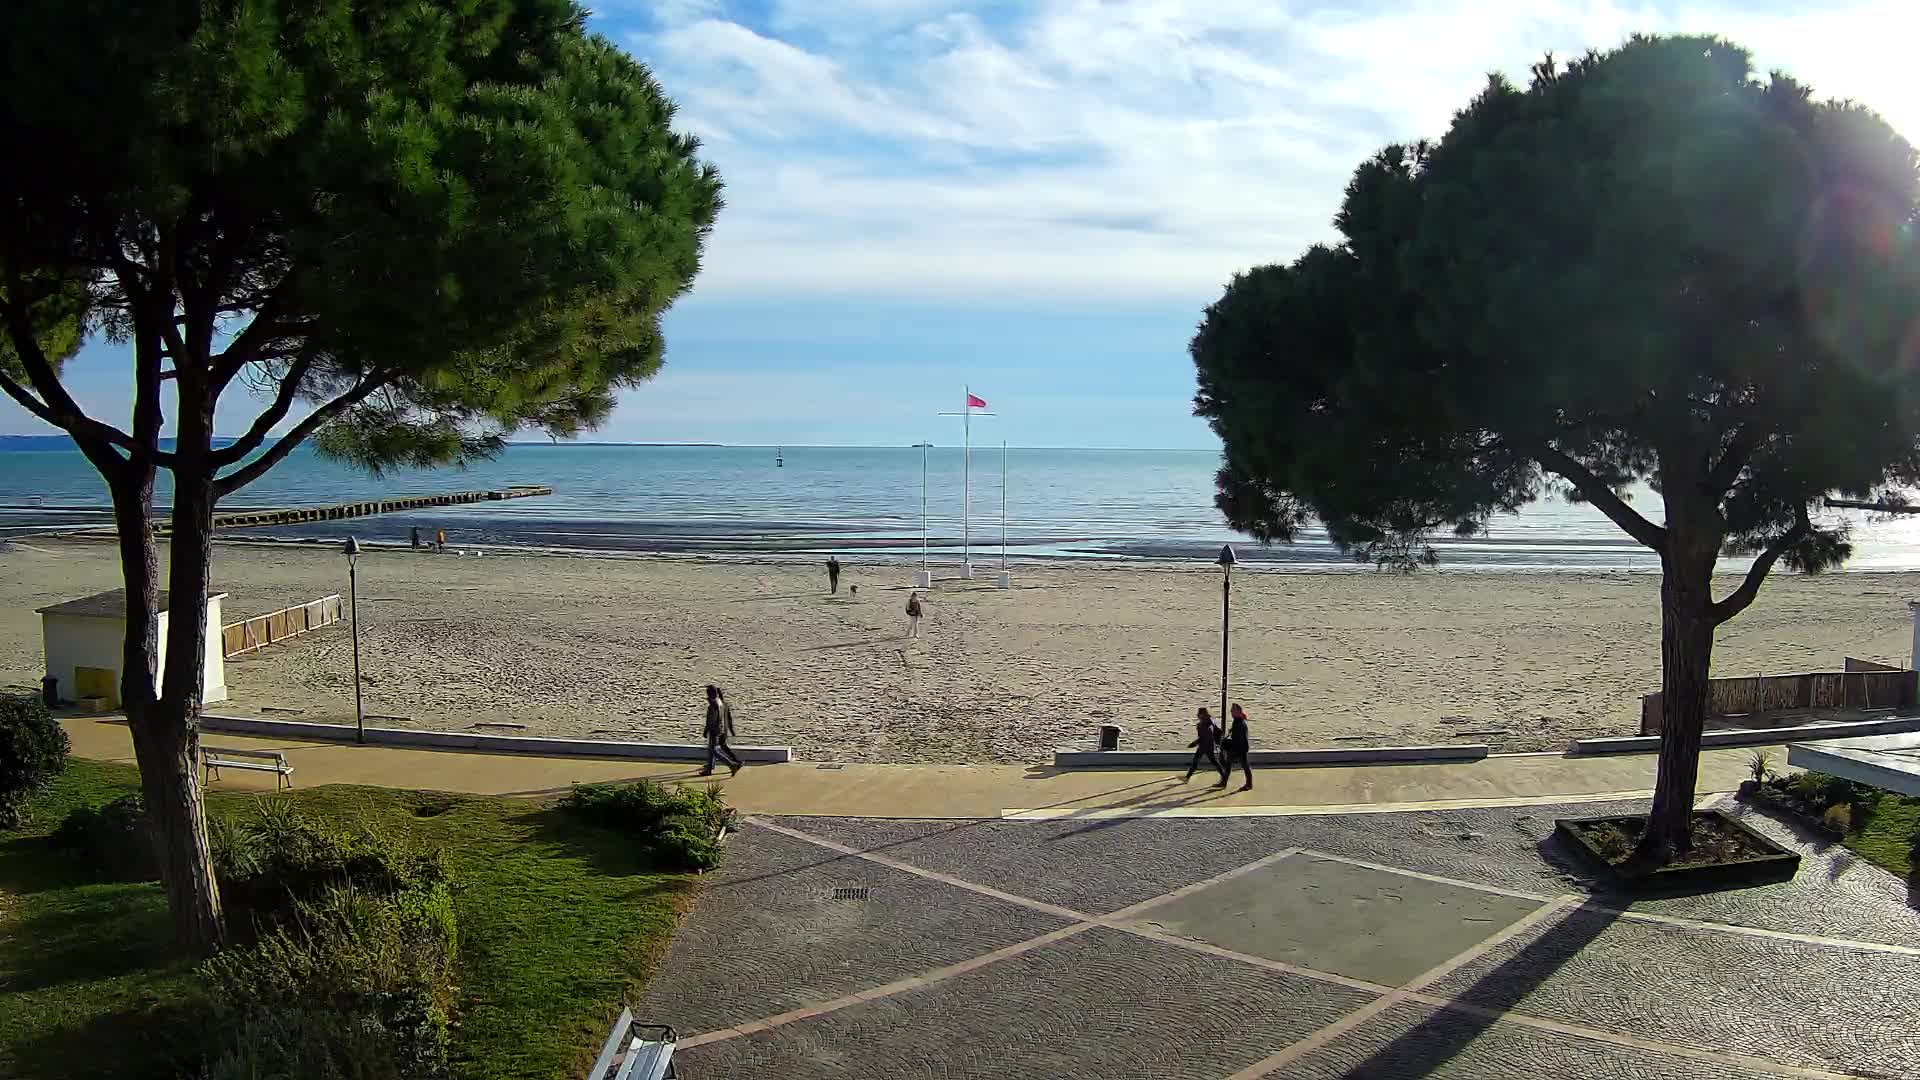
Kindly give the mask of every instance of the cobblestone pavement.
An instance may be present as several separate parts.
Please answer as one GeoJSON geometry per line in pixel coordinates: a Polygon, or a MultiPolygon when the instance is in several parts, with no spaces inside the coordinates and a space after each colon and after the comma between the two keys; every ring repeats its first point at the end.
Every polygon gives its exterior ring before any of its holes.
{"type": "Polygon", "coordinates": [[[1889,875],[1759,812],[1725,806],[1804,857],[1793,883],[1682,898],[1638,902],[1598,889],[1550,838],[1554,818],[1626,812],[1631,802],[1347,816],[946,821],[798,818],[751,820],[680,931],[638,1014],[678,1028],[683,1077],[1146,1078],[1533,1078],[1555,1080],[1920,1076],[1920,900],[1889,875]]]}

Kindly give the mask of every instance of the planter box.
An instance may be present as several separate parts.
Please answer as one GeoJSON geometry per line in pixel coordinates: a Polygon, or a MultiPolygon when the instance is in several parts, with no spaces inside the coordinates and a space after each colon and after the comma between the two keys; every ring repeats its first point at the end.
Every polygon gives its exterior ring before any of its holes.
{"type": "Polygon", "coordinates": [[[1646,819],[1644,815],[1555,820],[1556,833],[1562,837],[1607,879],[1626,891],[1651,893],[1674,892],[1701,892],[1789,881],[1799,868],[1800,855],[1782,847],[1756,831],[1719,811],[1694,811],[1694,821],[1712,820],[1717,828],[1740,839],[1753,853],[1721,862],[1685,865],[1670,865],[1648,872],[1636,872],[1610,862],[1590,833],[1589,827],[1604,824],[1630,826],[1628,831],[1637,836],[1646,819]]]}

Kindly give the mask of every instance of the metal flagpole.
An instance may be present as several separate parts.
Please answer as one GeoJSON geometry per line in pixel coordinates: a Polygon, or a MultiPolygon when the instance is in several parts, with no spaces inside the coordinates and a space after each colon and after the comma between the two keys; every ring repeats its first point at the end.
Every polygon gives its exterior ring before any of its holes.
{"type": "Polygon", "coordinates": [[[1001,571],[1005,574],[1007,557],[1006,551],[1007,539],[1007,443],[1003,438],[1003,469],[1001,531],[1001,571]]]}
{"type": "Polygon", "coordinates": [[[922,446],[923,454],[923,546],[922,569],[926,568],[928,563],[930,530],[928,515],[928,459],[930,440],[923,438],[922,446]]]}
{"type": "MultiPolygon", "coordinates": [[[[969,387],[963,386],[965,405],[960,413],[942,412],[940,416],[963,416],[963,544],[964,576],[969,579],[972,575],[970,511],[971,440],[970,431],[971,419],[974,414],[973,396],[969,387]]],[[[981,416],[995,416],[983,408],[981,416]]]]}
{"type": "Polygon", "coordinates": [[[964,403],[963,416],[964,459],[963,464],[963,574],[971,580],[972,572],[970,546],[970,423],[972,412],[972,398],[970,387],[963,384],[964,403]]]}

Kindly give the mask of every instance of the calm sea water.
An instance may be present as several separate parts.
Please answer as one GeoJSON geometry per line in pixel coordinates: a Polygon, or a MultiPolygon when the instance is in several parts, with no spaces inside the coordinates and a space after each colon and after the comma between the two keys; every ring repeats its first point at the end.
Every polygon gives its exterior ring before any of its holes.
{"type": "MultiPolygon", "coordinates": [[[[923,452],[917,448],[784,448],[782,466],[773,447],[669,447],[528,444],[465,470],[396,471],[376,480],[302,449],[222,508],[310,505],[536,483],[554,487],[553,496],[254,531],[248,535],[293,540],[359,535],[364,540],[404,542],[412,529],[448,531],[450,542],[594,550],[841,554],[918,559],[922,548],[923,452]]],[[[1243,559],[1324,570],[1352,565],[1317,534],[1294,545],[1262,550],[1226,527],[1211,501],[1218,454],[1206,451],[1012,449],[1004,456],[996,449],[975,449],[972,460],[971,542],[976,561],[997,562],[1001,545],[1003,492],[1009,557],[1210,559],[1223,541],[1235,543],[1243,559]]],[[[1465,569],[1657,569],[1656,561],[1592,508],[1551,499],[1495,522],[1489,537],[1439,543],[1444,566],[1465,569]]],[[[23,535],[59,526],[104,524],[106,488],[81,455],[68,447],[0,451],[0,534],[23,535]]],[[[956,562],[967,543],[962,450],[938,446],[924,453],[927,549],[936,557],[956,562]]],[[[1873,520],[1854,514],[1855,569],[1920,569],[1920,518],[1873,520]]],[[[1635,503],[1657,519],[1658,501],[1644,492],[1635,503]]],[[[158,502],[169,499],[163,470],[158,502]]]]}

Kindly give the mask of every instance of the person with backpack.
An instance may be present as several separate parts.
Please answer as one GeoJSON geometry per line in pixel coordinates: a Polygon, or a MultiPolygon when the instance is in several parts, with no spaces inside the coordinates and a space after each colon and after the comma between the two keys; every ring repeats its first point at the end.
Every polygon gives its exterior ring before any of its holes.
{"type": "Polygon", "coordinates": [[[744,764],[731,749],[728,741],[734,733],[734,722],[730,707],[720,688],[709,684],[706,688],[708,702],[705,725],[705,732],[707,743],[707,762],[700,775],[704,776],[712,774],[716,757],[729,762],[731,774],[737,775],[744,764]]]}
{"type": "Polygon", "coordinates": [[[916,639],[920,637],[920,623],[923,612],[922,604],[917,590],[911,592],[905,608],[908,619],[908,639],[916,639]]]}
{"type": "Polygon", "coordinates": [[[1196,738],[1188,747],[1196,749],[1187,774],[1182,783],[1189,782],[1204,756],[1214,770],[1221,775],[1221,783],[1225,784],[1228,773],[1228,767],[1216,752],[1216,745],[1220,733],[1217,725],[1206,708],[1202,706],[1197,712],[1196,738]]]}

